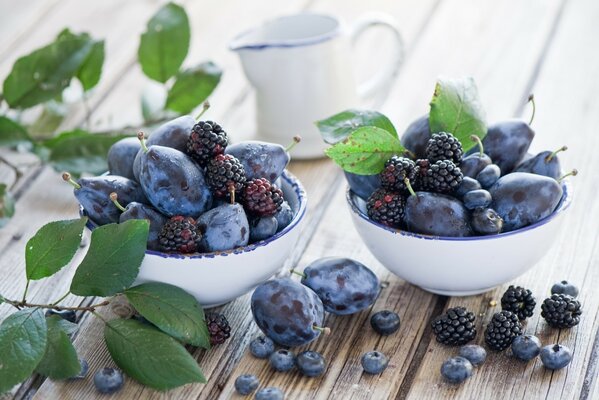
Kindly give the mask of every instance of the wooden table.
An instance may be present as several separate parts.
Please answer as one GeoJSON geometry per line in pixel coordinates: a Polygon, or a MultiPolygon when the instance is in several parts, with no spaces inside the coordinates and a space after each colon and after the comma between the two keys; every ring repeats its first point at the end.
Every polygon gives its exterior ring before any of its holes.
{"type": "MultiPolygon", "coordinates": [[[[481,399],[599,399],[599,294],[599,208],[598,195],[599,147],[599,78],[599,3],[595,0],[540,0],[534,1],[426,0],[384,1],[313,0],[185,1],[193,32],[189,63],[211,58],[226,70],[222,82],[212,97],[211,116],[222,123],[235,141],[250,137],[254,131],[254,96],[243,76],[237,58],[226,49],[227,41],[236,33],[270,16],[305,10],[334,13],[352,21],[365,11],[379,10],[393,14],[399,23],[408,47],[407,60],[383,110],[401,130],[427,110],[436,77],[472,75],[476,78],[490,122],[530,114],[525,105],[527,96],[534,91],[537,102],[535,152],[567,144],[570,150],[560,156],[566,168],[577,167],[581,173],[575,179],[575,200],[554,247],[539,264],[513,282],[531,289],[542,302],[552,283],[565,278],[579,284],[584,312],[580,325],[571,330],[551,330],[540,317],[539,306],[525,328],[545,343],[561,342],[575,351],[569,368],[554,372],[544,369],[539,361],[519,363],[506,353],[491,353],[486,363],[464,384],[456,386],[445,383],[438,372],[442,361],[457,352],[436,343],[428,322],[447,307],[463,305],[478,313],[479,333],[497,309],[488,302],[499,299],[507,285],[477,297],[451,298],[432,295],[388,273],[364,247],[351,223],[344,197],[345,182],[339,168],[329,161],[293,162],[290,169],[303,181],[309,195],[309,208],[303,233],[290,262],[302,268],[318,257],[334,255],[350,256],[370,266],[387,285],[371,310],[347,317],[327,316],[326,323],[334,333],[307,346],[324,354],[329,363],[325,377],[310,380],[295,373],[275,373],[264,362],[248,355],[247,344],[257,333],[247,295],[221,308],[234,330],[226,345],[194,353],[209,381],[206,385],[191,385],[166,393],[155,392],[128,379],[125,388],[114,398],[236,398],[232,382],[242,373],[255,373],[264,385],[280,386],[289,398],[434,399],[442,398],[481,399]],[[370,333],[369,316],[380,309],[393,309],[401,315],[403,325],[397,334],[384,338],[370,333]],[[360,354],[376,348],[390,356],[390,367],[380,376],[363,375],[359,362],[360,354]]],[[[45,43],[65,26],[107,39],[107,56],[101,82],[89,100],[94,127],[108,127],[140,122],[139,94],[148,81],[143,77],[135,57],[139,35],[149,17],[158,9],[161,1],[0,0],[0,77],[4,79],[16,58],[45,43]]],[[[61,184],[59,174],[47,167],[23,166],[23,176],[17,184],[17,215],[0,233],[0,293],[9,298],[21,295],[24,283],[24,247],[28,238],[47,221],[77,216],[77,206],[68,185],[61,184]]],[[[76,399],[104,398],[96,393],[90,378],[99,368],[113,364],[102,341],[102,324],[85,314],[74,343],[81,357],[88,360],[92,371],[84,381],[64,383],[33,377],[5,398],[76,399]]],[[[46,302],[65,292],[73,272],[71,267],[46,282],[34,282],[29,291],[31,300],[46,302]]],[[[359,45],[363,56],[355,61],[367,71],[385,60],[385,53],[365,56],[378,34],[372,34],[359,45]]],[[[85,109],[74,106],[63,128],[71,128],[85,123],[85,109]]],[[[0,168],[2,182],[15,179],[9,169],[0,168]]],[[[5,153],[16,162],[28,163],[27,157],[5,153]]],[[[5,305],[0,308],[0,319],[13,311],[5,305]]],[[[83,300],[71,295],[66,303],[79,304],[83,300]]],[[[480,332],[476,342],[484,341],[480,332]]],[[[482,272],[486,261],[480,260],[482,272]]]]}

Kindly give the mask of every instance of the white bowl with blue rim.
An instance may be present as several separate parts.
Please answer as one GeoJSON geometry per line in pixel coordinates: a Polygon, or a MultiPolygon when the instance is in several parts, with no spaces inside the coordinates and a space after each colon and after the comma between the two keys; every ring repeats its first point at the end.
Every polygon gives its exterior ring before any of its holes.
{"type": "Polygon", "coordinates": [[[382,265],[399,277],[432,293],[449,296],[467,296],[486,292],[523,274],[535,265],[550,250],[558,235],[563,219],[563,215],[572,202],[572,189],[567,179],[563,183],[563,193],[562,198],[555,211],[549,216],[533,224],[513,231],[487,236],[457,237],[443,237],[418,234],[388,227],[373,221],[367,216],[366,202],[355,194],[348,188],[346,197],[354,225],[366,246],[382,265]]]}
{"type": "MultiPolygon", "coordinates": [[[[168,283],[180,287],[193,295],[205,308],[214,307],[231,301],[247,293],[285,267],[289,267],[286,263],[298,240],[307,204],[307,197],[301,182],[286,170],[281,177],[281,188],[287,201],[294,212],[294,217],[288,226],[271,237],[247,246],[225,251],[187,255],[165,253],[151,250],[147,250],[135,284],[153,281],[168,283]]],[[[98,226],[90,220],[87,227],[92,230],[98,226]]],[[[86,214],[82,208],[81,213],[86,214]]]]}

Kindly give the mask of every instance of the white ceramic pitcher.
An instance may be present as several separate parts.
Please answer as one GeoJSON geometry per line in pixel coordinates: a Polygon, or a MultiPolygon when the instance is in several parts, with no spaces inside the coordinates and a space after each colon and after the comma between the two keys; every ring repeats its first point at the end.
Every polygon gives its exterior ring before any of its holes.
{"type": "Polygon", "coordinates": [[[363,16],[350,28],[334,16],[309,13],[301,13],[272,20],[235,38],[230,44],[230,49],[239,54],[247,78],[256,89],[257,111],[257,134],[260,139],[283,144],[290,143],[294,135],[302,135],[303,141],[293,151],[294,158],[309,158],[322,157],[325,147],[314,122],[349,108],[364,107],[366,100],[370,100],[369,107],[376,108],[383,103],[403,61],[403,42],[394,20],[386,14],[372,14],[363,16]],[[365,82],[358,85],[356,81],[351,56],[352,47],[362,33],[372,26],[382,26],[393,32],[394,46],[386,60],[376,60],[382,65],[380,72],[365,82]]]}

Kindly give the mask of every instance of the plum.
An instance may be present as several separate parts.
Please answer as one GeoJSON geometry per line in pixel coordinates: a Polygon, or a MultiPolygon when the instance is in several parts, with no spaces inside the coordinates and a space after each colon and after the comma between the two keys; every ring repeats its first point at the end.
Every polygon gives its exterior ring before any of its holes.
{"type": "Polygon", "coordinates": [[[202,235],[201,244],[203,249],[208,252],[219,251],[224,251],[247,245],[249,241],[250,233],[250,229],[247,217],[243,208],[238,202],[231,204],[224,204],[208,211],[201,215],[197,221],[197,225],[202,235]]]}
{"type": "Polygon", "coordinates": [[[113,144],[110,148],[107,155],[108,168],[111,175],[117,175],[125,177],[129,179],[135,179],[133,168],[134,161],[141,148],[139,140],[135,137],[131,137],[122,139],[113,144]]]}
{"type": "Polygon", "coordinates": [[[543,151],[519,164],[516,168],[514,172],[527,172],[550,177],[557,180],[561,175],[561,167],[559,159],[556,155],[560,152],[567,150],[567,146],[563,146],[555,151],[543,151]]]}
{"type": "Polygon", "coordinates": [[[401,143],[408,151],[412,153],[414,159],[421,159],[426,158],[426,148],[431,137],[431,133],[429,125],[429,115],[427,114],[422,116],[411,123],[401,137],[401,143]]]}
{"type": "Polygon", "coordinates": [[[130,202],[125,208],[118,200],[118,194],[114,192],[109,195],[115,205],[122,213],[119,218],[120,223],[133,219],[145,219],[149,221],[150,225],[147,245],[148,249],[155,250],[159,250],[159,236],[163,226],[167,222],[168,218],[150,206],[142,203],[134,202],[130,202]]]}

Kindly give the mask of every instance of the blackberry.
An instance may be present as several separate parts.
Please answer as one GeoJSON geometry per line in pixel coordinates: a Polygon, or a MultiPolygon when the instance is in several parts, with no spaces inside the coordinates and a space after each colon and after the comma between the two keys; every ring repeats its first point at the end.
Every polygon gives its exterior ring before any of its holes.
{"type": "Polygon", "coordinates": [[[383,170],[380,174],[380,179],[382,187],[390,191],[399,192],[407,192],[407,188],[404,181],[406,177],[411,181],[413,181],[415,172],[414,170],[415,166],[414,162],[407,158],[394,156],[386,162],[383,170]]]}
{"type": "Polygon", "coordinates": [[[457,164],[461,162],[463,154],[462,146],[458,139],[450,133],[440,132],[432,135],[427,144],[426,151],[427,158],[433,163],[437,161],[446,160],[450,160],[457,164]]]}
{"type": "Polygon", "coordinates": [[[493,350],[500,351],[504,350],[511,345],[515,337],[522,335],[523,329],[517,315],[510,311],[504,310],[495,314],[494,314],[485,331],[485,341],[489,348],[493,350]]]}
{"type": "Polygon", "coordinates": [[[451,160],[442,160],[430,163],[426,169],[421,168],[417,171],[419,180],[420,178],[420,189],[422,190],[446,194],[454,192],[460,185],[463,179],[463,175],[460,169],[451,160]]]}
{"type": "Polygon", "coordinates": [[[226,154],[217,154],[214,158],[210,159],[206,167],[206,179],[208,184],[216,197],[228,198],[231,192],[237,193],[241,192],[246,181],[245,169],[238,159],[233,156],[226,154]]]}
{"type": "Polygon", "coordinates": [[[551,327],[558,328],[570,328],[576,325],[580,322],[580,315],[582,314],[581,305],[579,301],[568,295],[562,294],[553,294],[550,298],[545,299],[541,306],[541,315],[551,327]]]}
{"type": "Polygon", "coordinates": [[[428,171],[430,168],[430,161],[426,159],[419,159],[415,161],[414,173],[414,177],[411,183],[415,191],[416,190],[420,190],[425,191],[429,189],[426,186],[428,171]]]}
{"type": "Polygon", "coordinates": [[[200,164],[204,168],[215,155],[223,154],[225,149],[228,144],[228,138],[227,134],[220,125],[212,121],[200,121],[193,126],[191,134],[186,145],[186,153],[200,164]]]}
{"type": "Polygon", "coordinates": [[[501,298],[501,303],[502,309],[510,311],[516,314],[520,320],[524,320],[527,318],[532,316],[536,302],[534,297],[531,291],[522,287],[510,285],[501,298]]]}
{"type": "Polygon", "coordinates": [[[455,346],[462,345],[472,340],[476,336],[475,315],[464,307],[455,307],[447,310],[446,313],[439,316],[434,319],[431,325],[438,342],[446,345],[455,346]]]}
{"type": "Polygon", "coordinates": [[[367,206],[367,215],[374,221],[392,227],[397,228],[401,226],[404,218],[405,203],[405,199],[402,195],[381,188],[376,190],[368,199],[367,206]]]}
{"type": "Polygon", "coordinates": [[[214,312],[210,312],[205,315],[205,318],[209,334],[210,334],[210,343],[212,346],[224,343],[230,336],[231,329],[227,320],[225,316],[222,314],[214,312]]]}
{"type": "Polygon", "coordinates": [[[284,199],[282,191],[275,185],[270,183],[266,178],[258,178],[248,181],[245,185],[242,192],[242,198],[243,204],[247,212],[254,216],[263,217],[272,216],[281,210],[284,199]]]}
{"type": "Polygon", "coordinates": [[[162,251],[169,252],[176,252],[185,254],[197,252],[200,248],[201,234],[196,225],[196,221],[192,217],[177,216],[173,216],[163,226],[159,236],[159,244],[162,251]]]}

